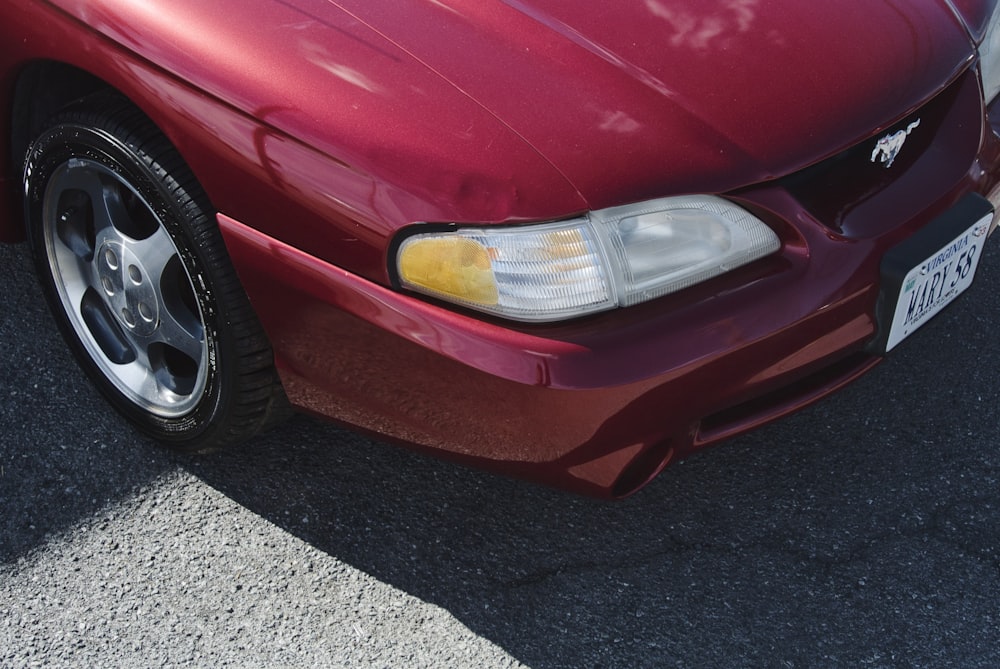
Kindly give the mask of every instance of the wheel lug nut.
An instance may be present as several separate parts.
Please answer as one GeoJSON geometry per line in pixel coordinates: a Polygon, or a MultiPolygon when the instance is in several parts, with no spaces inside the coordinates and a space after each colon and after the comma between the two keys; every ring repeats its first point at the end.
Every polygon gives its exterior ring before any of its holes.
{"type": "Polygon", "coordinates": [[[139,269],[134,265],[129,265],[128,269],[128,273],[131,280],[134,284],[138,285],[142,283],[142,275],[139,269]]]}
{"type": "Polygon", "coordinates": [[[108,248],[104,252],[105,261],[107,265],[110,269],[115,270],[118,268],[118,258],[112,249],[108,248]]]}
{"type": "Polygon", "coordinates": [[[106,293],[109,297],[114,295],[115,293],[114,287],[110,279],[105,276],[102,280],[102,285],[106,293]]]}

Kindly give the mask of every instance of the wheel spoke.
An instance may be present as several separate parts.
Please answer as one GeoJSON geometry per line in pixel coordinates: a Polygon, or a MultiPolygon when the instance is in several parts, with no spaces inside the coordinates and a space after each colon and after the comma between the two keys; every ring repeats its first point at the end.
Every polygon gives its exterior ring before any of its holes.
{"type": "Polygon", "coordinates": [[[147,239],[130,242],[129,249],[141,265],[141,276],[134,274],[129,280],[149,282],[155,291],[158,308],[158,324],[153,335],[154,340],[179,351],[198,364],[202,363],[203,328],[189,280],[173,243],[165,229],[161,227],[147,239]]]}
{"type": "Polygon", "coordinates": [[[198,365],[204,364],[204,332],[200,324],[182,323],[174,318],[169,310],[163,310],[161,314],[160,323],[155,336],[156,340],[182,353],[198,365]]]}
{"type": "Polygon", "coordinates": [[[152,235],[144,239],[137,240],[128,238],[125,245],[141,265],[143,272],[143,280],[148,280],[155,286],[159,286],[168,263],[178,255],[172,240],[169,235],[163,227],[159,227],[152,235]]]}
{"type": "Polygon", "coordinates": [[[122,201],[121,194],[123,186],[119,181],[107,178],[88,161],[74,159],[68,162],[65,171],[61,174],[57,186],[64,191],[75,190],[84,193],[89,201],[94,227],[99,238],[104,230],[117,228],[124,231],[131,229],[129,213],[122,201]]]}
{"type": "Polygon", "coordinates": [[[57,236],[53,241],[53,258],[49,260],[54,263],[59,273],[66,300],[74,309],[79,310],[84,295],[88,288],[98,288],[100,283],[96,275],[93,262],[77,254],[74,249],[63,243],[57,236]]]}
{"type": "Polygon", "coordinates": [[[134,393],[148,402],[160,405],[165,404],[164,399],[170,396],[169,391],[154,374],[149,362],[148,349],[140,346],[137,350],[139,354],[136,361],[125,365],[116,366],[115,371],[118,379],[126,385],[134,393]]]}
{"type": "Polygon", "coordinates": [[[189,347],[196,357],[182,365],[176,363],[175,344],[165,342],[158,329],[151,337],[140,337],[131,332],[127,335],[137,354],[136,360],[128,364],[118,366],[115,370],[117,377],[129,387],[131,391],[149,403],[161,407],[176,406],[184,401],[194,386],[198,370],[197,363],[203,357],[200,345],[196,342],[192,342],[189,347]]]}

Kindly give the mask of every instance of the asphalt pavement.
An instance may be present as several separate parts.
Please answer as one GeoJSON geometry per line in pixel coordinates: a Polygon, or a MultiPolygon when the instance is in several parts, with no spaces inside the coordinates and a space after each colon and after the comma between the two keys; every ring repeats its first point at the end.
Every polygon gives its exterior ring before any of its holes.
{"type": "Polygon", "coordinates": [[[101,401],[66,352],[38,292],[24,244],[0,249],[0,667],[118,666],[594,668],[599,667],[1000,667],[1000,432],[998,428],[1000,240],[995,239],[973,288],[865,378],[808,410],[675,465],[639,494],[619,503],[594,501],[437,461],[301,416],[236,451],[195,459],[177,457],[140,438],[101,401]]]}

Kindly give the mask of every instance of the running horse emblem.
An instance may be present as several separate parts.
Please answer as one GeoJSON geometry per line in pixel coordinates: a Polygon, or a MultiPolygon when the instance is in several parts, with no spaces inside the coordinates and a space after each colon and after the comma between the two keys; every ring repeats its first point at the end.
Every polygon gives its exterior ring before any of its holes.
{"type": "Polygon", "coordinates": [[[871,156],[871,162],[879,161],[884,164],[886,168],[890,168],[900,152],[909,134],[921,124],[919,118],[907,126],[907,128],[885,136],[878,140],[871,156]]]}

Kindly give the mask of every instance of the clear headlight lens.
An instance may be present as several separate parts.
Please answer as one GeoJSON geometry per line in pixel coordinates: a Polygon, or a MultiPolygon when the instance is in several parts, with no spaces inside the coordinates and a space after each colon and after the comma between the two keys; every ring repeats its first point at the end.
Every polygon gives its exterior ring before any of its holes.
{"type": "Polygon", "coordinates": [[[773,231],[745,210],[714,196],[690,196],[663,199],[598,211],[571,221],[511,227],[461,228],[453,231],[422,233],[407,237],[400,245],[397,258],[398,277],[404,287],[462,305],[509,318],[527,321],[552,321],[638,303],[674,292],[731,270],[778,250],[781,244],[773,231]]]}
{"type": "Polygon", "coordinates": [[[690,196],[665,199],[595,212],[591,217],[612,249],[612,266],[619,285],[618,304],[627,306],[668,294],[722,274],[776,251],[780,245],[777,235],[762,222],[743,209],[720,198],[705,196],[690,196]]]}
{"type": "Polygon", "coordinates": [[[983,41],[979,48],[980,68],[984,91],[984,98],[988,104],[1000,93],[1000,4],[998,4],[992,15],[983,41]]]}

